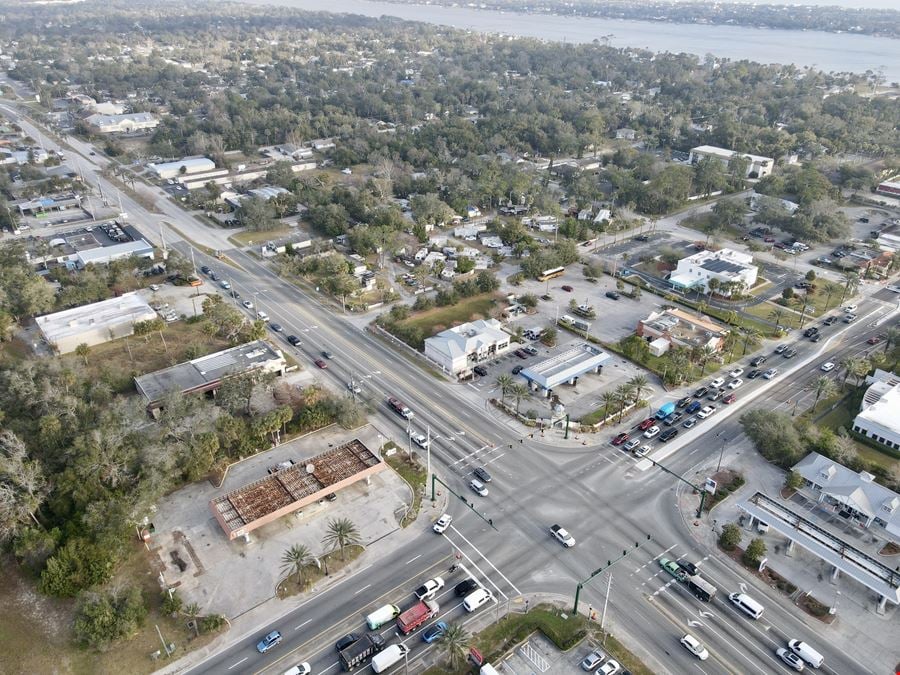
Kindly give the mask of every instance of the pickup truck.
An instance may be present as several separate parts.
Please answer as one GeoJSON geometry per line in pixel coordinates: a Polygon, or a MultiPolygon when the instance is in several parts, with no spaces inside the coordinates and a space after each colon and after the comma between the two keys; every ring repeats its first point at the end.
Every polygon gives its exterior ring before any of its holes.
{"type": "Polygon", "coordinates": [[[566,547],[573,547],[576,543],[574,538],[563,528],[559,524],[555,524],[550,527],[550,535],[566,547]]]}

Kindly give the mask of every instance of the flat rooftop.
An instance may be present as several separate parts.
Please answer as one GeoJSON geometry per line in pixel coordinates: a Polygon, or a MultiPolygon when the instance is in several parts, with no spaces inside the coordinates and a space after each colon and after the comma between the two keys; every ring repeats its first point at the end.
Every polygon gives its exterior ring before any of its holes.
{"type": "Polygon", "coordinates": [[[379,456],[374,453],[360,440],[355,439],[349,442],[239,488],[210,501],[210,508],[229,539],[234,539],[275,520],[323,497],[329,493],[365,478],[384,469],[385,465],[379,456]]]}
{"type": "Polygon", "coordinates": [[[124,322],[135,322],[156,318],[156,313],[138,293],[130,292],[117,297],[42,316],[36,318],[36,323],[47,340],[54,344],[68,337],[81,334],[87,329],[100,329],[110,326],[117,326],[124,322]]]}
{"type": "Polygon", "coordinates": [[[247,371],[274,361],[284,360],[282,353],[264,340],[258,340],[137,377],[135,382],[138,389],[150,403],[161,400],[167,394],[173,392],[186,393],[215,387],[224,376],[247,371]]]}
{"type": "Polygon", "coordinates": [[[522,376],[546,389],[550,389],[569,380],[602,366],[611,356],[586,342],[578,345],[533,365],[521,371],[522,376]]]}

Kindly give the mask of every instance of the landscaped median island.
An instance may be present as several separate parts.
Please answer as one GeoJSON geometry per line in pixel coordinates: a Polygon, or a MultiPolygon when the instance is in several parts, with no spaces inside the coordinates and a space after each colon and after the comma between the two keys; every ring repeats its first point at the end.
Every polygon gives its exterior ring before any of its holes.
{"type": "Polygon", "coordinates": [[[580,614],[576,615],[547,603],[538,605],[523,613],[512,612],[472,636],[464,632],[453,640],[439,641],[437,646],[443,658],[440,666],[434,666],[424,671],[423,675],[463,674],[472,672],[471,664],[465,660],[470,648],[475,648],[482,654],[486,662],[497,667],[502,660],[535,633],[539,632],[563,652],[568,652],[588,638],[603,642],[603,648],[616,661],[636,675],[651,675],[652,671],[611,635],[603,633],[595,622],[580,614]]]}
{"type": "Polygon", "coordinates": [[[417,460],[415,453],[411,456],[398,448],[395,443],[389,442],[382,447],[381,455],[386,463],[408,484],[412,492],[412,501],[400,523],[401,527],[405,527],[414,522],[419,512],[424,494],[428,488],[426,471],[417,460]]]}

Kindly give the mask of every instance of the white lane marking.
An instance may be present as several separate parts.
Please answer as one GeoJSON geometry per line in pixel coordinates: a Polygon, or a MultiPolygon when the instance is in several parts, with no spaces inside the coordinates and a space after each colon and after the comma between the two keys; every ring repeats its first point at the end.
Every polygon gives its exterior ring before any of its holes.
{"type": "Polygon", "coordinates": [[[228,670],[232,670],[231,669],[236,667],[241,664],[245,661],[247,661],[249,657],[245,657],[245,658],[229,667],[228,666],[228,670]]]}
{"type": "Polygon", "coordinates": [[[522,595],[521,591],[490,561],[475,545],[463,536],[452,524],[451,527],[461,538],[464,541],[484,559],[510,586],[517,594],[522,595]]]}
{"type": "MultiPolygon", "coordinates": [[[[446,531],[444,535],[455,549],[469,561],[472,565],[484,578],[489,583],[496,589],[499,594],[503,595],[504,598],[508,599],[508,598],[485,572],[454,542],[448,537],[446,531]]],[[[459,566],[465,573],[469,577],[477,582],[478,580],[464,565],[460,563],[459,566]]]]}
{"type": "Polygon", "coordinates": [[[312,619],[308,619],[308,620],[295,627],[294,630],[298,630],[312,621],[312,619]]]}
{"type": "Polygon", "coordinates": [[[354,593],[354,595],[358,594],[362,592],[371,587],[371,584],[367,584],[367,585],[361,588],[354,593]]]}
{"type": "Polygon", "coordinates": [[[420,554],[407,561],[405,564],[409,564],[422,557],[422,554],[420,554]]]}

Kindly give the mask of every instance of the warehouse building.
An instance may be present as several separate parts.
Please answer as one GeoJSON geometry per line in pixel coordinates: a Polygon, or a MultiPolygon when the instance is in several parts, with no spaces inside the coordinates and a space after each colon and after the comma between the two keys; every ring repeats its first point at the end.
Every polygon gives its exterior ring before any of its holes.
{"type": "Polygon", "coordinates": [[[192,156],[176,161],[161,163],[151,163],[147,165],[148,170],[155,174],[159,179],[171,179],[179,176],[195,174],[211,171],[215,169],[215,164],[212,160],[202,156],[192,156]]]}
{"type": "Polygon", "coordinates": [[[134,323],[151,320],[157,317],[156,313],[138,293],[130,292],[121,296],[35,318],[44,340],[62,354],[73,352],[81,344],[92,346],[134,334],[134,323]]]}

